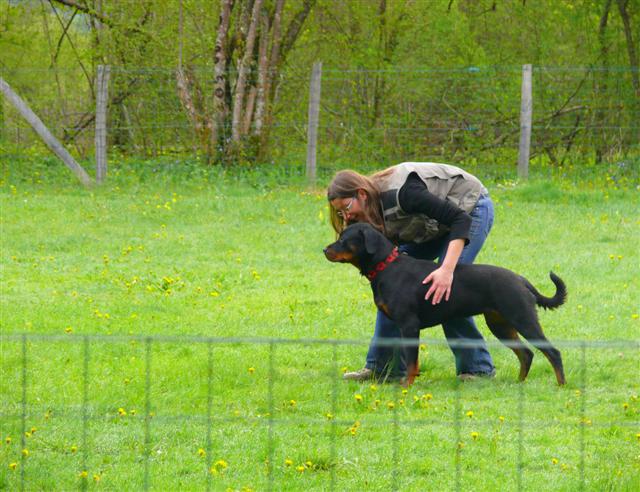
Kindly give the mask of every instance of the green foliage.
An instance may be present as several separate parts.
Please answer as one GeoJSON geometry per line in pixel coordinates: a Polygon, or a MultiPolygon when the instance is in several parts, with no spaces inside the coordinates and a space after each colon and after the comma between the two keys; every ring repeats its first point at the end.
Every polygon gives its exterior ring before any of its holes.
{"type": "MultiPolygon", "coordinates": [[[[517,384],[517,360],[509,350],[492,341],[486,326],[480,323],[498,367],[496,380],[456,383],[451,355],[438,328],[423,332],[422,376],[405,394],[398,385],[344,383],[339,377],[343,368],[358,368],[363,362],[375,315],[369,287],[351,266],[328,263],[321,249],[332,240],[323,188],[307,189],[300,166],[212,168],[166,156],[155,161],[121,161],[113,164],[105,187],[81,190],[66,168],[33,155],[27,164],[16,160],[1,167],[0,302],[1,347],[0,487],[17,490],[24,472],[25,488],[64,489],[99,486],[111,489],[225,489],[340,490],[444,490],[458,486],[487,490],[525,488],[555,490],[635,490],[640,472],[638,346],[617,341],[638,338],[638,190],[618,174],[583,173],[583,168],[533,168],[530,183],[516,183],[512,171],[470,167],[489,187],[496,206],[496,224],[478,261],[509,267],[525,275],[545,294],[551,287],[547,275],[550,268],[563,277],[569,288],[569,302],[557,311],[539,313],[546,333],[563,351],[569,385],[558,389],[548,362],[537,352],[528,382],[517,384]],[[208,344],[210,338],[235,337],[227,342],[208,344]],[[23,360],[22,332],[30,336],[23,360]],[[27,377],[24,421],[22,382],[27,377]],[[269,345],[271,337],[288,342],[269,345]]],[[[637,179],[637,166],[624,177],[637,179]]]]}
{"type": "MultiPolygon", "coordinates": [[[[249,138],[233,149],[226,149],[228,128],[224,128],[216,163],[249,165],[305,158],[309,72],[313,61],[323,61],[322,103],[319,151],[324,160],[390,163],[411,159],[510,165],[516,162],[519,134],[521,65],[534,64],[534,119],[532,157],[540,156],[556,165],[581,165],[595,158],[597,162],[610,163],[637,155],[639,104],[629,46],[616,2],[556,0],[525,2],[520,0],[435,2],[392,0],[384,2],[345,2],[338,0],[318,0],[275,80],[277,87],[266,143],[249,138]],[[612,5],[603,31],[600,26],[606,3],[612,5]]],[[[128,0],[101,2],[101,13],[108,21],[99,31],[92,13],[77,12],[58,2],[7,2],[0,15],[4,28],[0,43],[3,76],[25,98],[59,138],[83,159],[93,154],[93,122],[95,66],[106,63],[113,67],[110,85],[109,145],[119,153],[146,158],[167,154],[185,156],[199,153],[202,143],[178,97],[174,70],[177,66],[192,67],[202,114],[211,114],[213,52],[220,4],[202,0],[133,2],[128,0]]],[[[35,139],[5,102],[2,112],[1,139],[19,147],[32,145],[35,139]]],[[[636,33],[640,14],[636,3],[627,2],[631,34],[636,33]]],[[[284,13],[285,26],[300,8],[303,0],[288,0],[284,13]]],[[[240,47],[236,44],[228,77],[232,90],[240,47]]],[[[239,8],[235,9],[231,29],[238,34],[239,8]]],[[[273,13],[274,1],[266,1],[265,11],[273,13]]]]}

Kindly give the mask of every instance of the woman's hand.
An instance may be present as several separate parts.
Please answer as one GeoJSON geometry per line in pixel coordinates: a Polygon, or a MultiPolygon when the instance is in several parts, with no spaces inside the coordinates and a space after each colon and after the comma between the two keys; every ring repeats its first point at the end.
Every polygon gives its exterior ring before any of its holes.
{"type": "Polygon", "coordinates": [[[450,241],[444,258],[440,267],[432,272],[423,280],[423,284],[432,283],[425,296],[425,300],[429,300],[429,297],[433,295],[432,302],[432,306],[440,303],[443,298],[448,302],[453,281],[453,273],[465,245],[464,239],[455,239],[450,241]]]}
{"type": "Polygon", "coordinates": [[[442,266],[432,272],[421,282],[424,284],[432,283],[425,296],[425,300],[428,300],[433,294],[432,301],[432,306],[440,303],[443,298],[447,302],[449,299],[453,278],[453,270],[442,266]]]}

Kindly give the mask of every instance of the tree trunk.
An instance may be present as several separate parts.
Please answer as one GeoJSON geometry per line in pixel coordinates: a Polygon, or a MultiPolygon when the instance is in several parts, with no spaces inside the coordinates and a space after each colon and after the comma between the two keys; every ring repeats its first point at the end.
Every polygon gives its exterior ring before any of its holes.
{"type": "Polygon", "coordinates": [[[254,134],[259,135],[262,129],[264,110],[266,102],[265,100],[267,92],[268,71],[268,65],[269,25],[269,20],[267,15],[263,14],[261,29],[259,49],[257,96],[254,123],[254,134]]]}
{"type": "Polygon", "coordinates": [[[386,4],[386,0],[380,0],[378,8],[379,32],[379,46],[378,51],[382,56],[378,58],[378,72],[375,77],[374,82],[373,104],[372,123],[372,127],[376,126],[380,116],[382,100],[381,101],[385,86],[385,78],[384,71],[380,71],[383,67],[386,58],[387,42],[387,26],[386,17],[387,11],[386,4]]]}
{"type": "Polygon", "coordinates": [[[190,120],[201,149],[209,156],[212,153],[209,147],[211,139],[210,136],[212,125],[208,117],[204,104],[202,92],[196,80],[192,67],[188,67],[184,69],[181,67],[176,70],[176,79],[179,98],[185,109],[190,120]]]}
{"type": "MultiPolygon", "coordinates": [[[[599,106],[596,110],[594,117],[594,134],[595,159],[596,163],[602,162],[607,151],[605,123],[606,115],[601,105],[603,104],[606,99],[607,86],[606,79],[608,71],[604,70],[602,73],[602,82],[597,78],[600,76],[598,72],[593,73],[594,81],[594,91],[595,101],[600,101],[599,106]]],[[[609,47],[606,37],[606,33],[612,0],[606,0],[603,12],[600,18],[598,36],[600,47],[601,65],[606,69],[609,65],[609,47]]]]}
{"type": "Polygon", "coordinates": [[[214,106],[213,110],[214,114],[211,136],[211,144],[214,154],[218,146],[218,142],[221,136],[225,135],[225,123],[227,119],[228,111],[228,106],[226,96],[228,66],[227,68],[227,52],[228,36],[231,14],[234,4],[234,0],[223,0],[222,2],[220,18],[214,51],[214,106]]]}
{"type": "Polygon", "coordinates": [[[618,7],[623,23],[625,36],[627,44],[627,48],[630,65],[632,69],[632,81],[636,96],[636,98],[640,98],[640,75],[638,71],[639,66],[638,55],[636,51],[636,46],[634,43],[632,30],[630,16],[627,10],[628,0],[617,0],[618,7]]]}
{"type": "Polygon", "coordinates": [[[250,133],[251,125],[254,113],[254,109],[258,90],[255,86],[251,86],[247,98],[241,131],[242,136],[248,135],[250,133]]]}
{"type": "Polygon", "coordinates": [[[243,112],[244,104],[247,75],[253,55],[257,28],[260,18],[260,11],[263,0],[255,0],[251,16],[251,21],[247,35],[244,53],[238,71],[238,77],[236,82],[232,121],[232,141],[237,144],[240,140],[240,134],[241,116],[243,112]]]}
{"type": "Polygon", "coordinates": [[[264,112],[263,125],[259,137],[258,157],[262,158],[268,154],[268,148],[269,134],[273,120],[273,109],[277,88],[276,80],[281,66],[284,62],[288,53],[294,45],[305,22],[317,0],[303,0],[303,5],[300,11],[295,14],[291,22],[286,30],[286,34],[281,39],[281,14],[284,7],[284,0],[278,0],[276,7],[276,14],[274,17],[273,38],[272,48],[268,66],[268,74],[264,112]]]}

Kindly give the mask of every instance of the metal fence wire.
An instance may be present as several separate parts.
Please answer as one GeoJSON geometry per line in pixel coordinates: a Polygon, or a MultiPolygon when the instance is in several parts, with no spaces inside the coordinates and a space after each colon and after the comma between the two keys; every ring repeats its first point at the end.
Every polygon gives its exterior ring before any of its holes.
{"type": "Polygon", "coordinates": [[[568,385],[558,388],[552,370],[538,350],[527,382],[517,383],[517,359],[497,341],[488,341],[498,368],[498,377],[465,384],[445,369],[451,367],[451,356],[444,340],[421,339],[421,374],[413,386],[406,389],[394,382],[345,382],[341,377],[344,361],[360,357],[369,340],[72,335],[23,334],[0,335],[3,449],[3,487],[21,490],[87,488],[95,481],[112,490],[160,490],[172,487],[205,490],[276,490],[314,487],[320,490],[378,489],[383,490],[526,490],[556,479],[549,489],[600,490],[636,468],[640,438],[640,340],[552,342],[563,354],[568,385]]]}
{"type": "MultiPolygon", "coordinates": [[[[522,67],[472,67],[443,70],[347,70],[323,69],[318,136],[318,166],[328,163],[395,163],[413,156],[432,161],[499,164],[510,167],[517,161],[520,127],[522,67]]],[[[531,158],[558,165],[590,159],[618,159],[634,149],[640,140],[640,101],[632,85],[633,68],[561,67],[533,66],[531,158]]],[[[112,155],[155,156],[200,153],[199,138],[178,95],[175,70],[166,68],[128,68],[112,66],[108,92],[107,143],[112,155]]],[[[38,70],[21,69],[1,74],[29,103],[54,134],[80,158],[93,158],[96,95],[94,89],[95,75],[75,70],[38,70]]],[[[309,90],[311,67],[288,67],[279,78],[269,134],[269,156],[275,163],[303,164],[307,137],[309,90]]],[[[38,138],[5,101],[0,112],[0,136],[20,149],[35,144],[38,138]]],[[[208,67],[194,67],[193,74],[198,81],[205,111],[214,87],[214,72],[208,67]]],[[[220,134],[231,135],[227,127],[220,134]]]]}

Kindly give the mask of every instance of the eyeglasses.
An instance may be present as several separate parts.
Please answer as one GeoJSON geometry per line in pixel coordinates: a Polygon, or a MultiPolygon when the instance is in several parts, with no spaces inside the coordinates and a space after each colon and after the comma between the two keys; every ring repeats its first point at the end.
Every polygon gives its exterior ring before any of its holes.
{"type": "Polygon", "coordinates": [[[351,208],[356,197],[352,197],[348,204],[341,210],[338,210],[337,213],[338,216],[344,219],[346,215],[347,214],[348,214],[351,208]]]}

